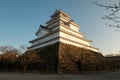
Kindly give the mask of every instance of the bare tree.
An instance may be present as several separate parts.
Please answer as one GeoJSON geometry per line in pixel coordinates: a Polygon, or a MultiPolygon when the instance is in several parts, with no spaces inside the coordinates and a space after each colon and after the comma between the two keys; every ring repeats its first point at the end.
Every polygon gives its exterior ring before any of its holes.
{"type": "Polygon", "coordinates": [[[12,61],[13,57],[18,57],[19,55],[19,50],[11,46],[2,46],[1,45],[0,50],[3,54],[4,56],[4,58],[9,58],[7,59],[12,61]]]}
{"type": "Polygon", "coordinates": [[[19,56],[19,50],[11,46],[1,46],[0,49],[1,53],[2,52],[0,60],[1,64],[1,66],[5,67],[2,69],[8,69],[8,71],[10,71],[15,68],[16,64],[14,63],[16,63],[19,56]]]}
{"type": "Polygon", "coordinates": [[[109,10],[109,13],[103,17],[102,18],[102,19],[107,20],[109,20],[113,22],[114,23],[108,24],[106,24],[107,26],[117,28],[114,30],[120,30],[120,14],[119,16],[120,12],[120,1],[117,3],[116,4],[112,3],[110,4],[100,3],[97,1],[95,1],[92,3],[102,8],[105,8],[108,12],[109,10]]]}
{"type": "Polygon", "coordinates": [[[12,52],[17,53],[18,53],[18,50],[12,46],[11,46],[5,45],[7,46],[1,46],[0,49],[0,53],[1,51],[4,55],[4,53],[10,53],[8,52],[14,53],[12,52]]]}

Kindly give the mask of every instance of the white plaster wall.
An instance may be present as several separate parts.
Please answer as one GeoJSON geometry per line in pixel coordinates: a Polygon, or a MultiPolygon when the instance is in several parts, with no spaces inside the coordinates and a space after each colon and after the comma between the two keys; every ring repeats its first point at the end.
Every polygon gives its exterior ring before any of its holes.
{"type": "Polygon", "coordinates": [[[62,32],[60,32],[60,37],[63,37],[70,40],[80,43],[82,43],[82,44],[90,46],[90,43],[86,41],[80,39],[70,35],[62,32]]]}
{"type": "MultiPolygon", "coordinates": [[[[69,33],[76,35],[80,37],[83,37],[83,35],[73,32],[73,31],[66,28],[62,26],[60,26],[60,29],[62,29],[68,32],[69,33]]],[[[69,27],[68,26],[68,28],[69,28],[69,27]]],[[[77,32],[78,32],[78,31],[77,30],[77,32]]]]}
{"type": "Polygon", "coordinates": [[[87,48],[89,49],[96,52],[100,52],[99,51],[98,49],[91,48],[87,48]]]}
{"type": "Polygon", "coordinates": [[[76,31],[79,32],[79,28],[75,27],[74,25],[70,24],[70,27],[71,29],[76,31]]]}
{"type": "Polygon", "coordinates": [[[59,36],[59,32],[55,33],[49,36],[42,39],[36,41],[31,44],[34,45],[35,45],[49,40],[55,38],[59,36]]]}
{"type": "Polygon", "coordinates": [[[53,44],[59,42],[59,38],[48,42],[44,44],[43,44],[30,48],[31,50],[43,47],[53,44]]]}
{"type": "Polygon", "coordinates": [[[49,31],[42,30],[38,33],[37,37],[39,38],[45,36],[48,32],[49,31]]]}
{"type": "Polygon", "coordinates": [[[69,20],[69,18],[66,18],[60,17],[60,20],[63,21],[68,22],[69,20]]]}
{"type": "Polygon", "coordinates": [[[86,46],[73,42],[60,38],[60,42],[64,42],[62,43],[68,44],[79,47],[91,50],[97,52],[98,52],[98,50],[90,47],[86,46]]]}
{"type": "Polygon", "coordinates": [[[49,28],[51,28],[56,25],[60,23],[58,22],[55,23],[49,26],[49,28]]]}
{"type": "Polygon", "coordinates": [[[83,47],[83,45],[80,45],[76,43],[70,41],[60,38],[60,42],[61,42],[72,45],[79,47],[83,47]]]}
{"type": "Polygon", "coordinates": [[[50,31],[54,31],[59,29],[58,25],[57,27],[54,28],[50,31]]]}

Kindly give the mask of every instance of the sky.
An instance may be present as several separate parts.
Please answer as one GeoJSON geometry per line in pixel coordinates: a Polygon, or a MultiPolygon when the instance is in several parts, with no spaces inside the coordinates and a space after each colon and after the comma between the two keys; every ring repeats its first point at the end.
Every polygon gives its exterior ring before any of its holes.
{"type": "MultiPolygon", "coordinates": [[[[80,31],[84,33],[85,33],[85,38],[89,39],[93,41],[91,45],[97,48],[99,48],[100,52],[105,55],[108,54],[116,53],[120,51],[120,31],[114,31],[114,28],[111,28],[105,25],[105,23],[111,23],[100,18],[106,14],[107,14],[106,10],[103,8],[101,8],[93,4],[92,1],[96,1],[94,0],[0,0],[0,46],[9,45],[16,47],[23,45],[30,46],[30,45],[29,41],[35,38],[36,38],[35,33],[38,29],[40,24],[46,25],[44,23],[50,20],[50,16],[54,13],[55,9],[60,9],[71,16],[71,20],[72,18],[79,26],[80,24],[80,31]]],[[[105,3],[117,3],[118,0],[98,0],[105,3]]]]}

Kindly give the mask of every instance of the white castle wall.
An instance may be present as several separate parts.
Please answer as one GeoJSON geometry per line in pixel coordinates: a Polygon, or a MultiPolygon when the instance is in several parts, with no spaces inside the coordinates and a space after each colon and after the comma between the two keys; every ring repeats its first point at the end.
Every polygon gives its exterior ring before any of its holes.
{"type": "Polygon", "coordinates": [[[64,42],[63,43],[72,45],[86,49],[92,50],[93,51],[98,52],[98,49],[93,48],[89,46],[85,46],[71,41],[61,38],[60,37],[60,42],[64,42]]]}
{"type": "Polygon", "coordinates": [[[77,42],[85,45],[90,46],[90,43],[80,39],[70,35],[63,32],[60,32],[60,37],[67,38],[65,39],[71,40],[75,42],[77,42]]]}
{"type": "Polygon", "coordinates": [[[73,30],[77,31],[78,33],[79,30],[80,29],[74,26],[75,25],[70,24],[70,28],[73,30]]]}
{"type": "Polygon", "coordinates": [[[49,26],[49,28],[51,28],[56,25],[60,23],[58,22],[55,23],[49,26]]]}
{"type": "Polygon", "coordinates": [[[43,47],[53,44],[59,42],[59,38],[53,40],[40,45],[35,46],[30,48],[31,50],[43,47]]]}
{"type": "Polygon", "coordinates": [[[51,35],[41,39],[33,42],[32,45],[33,46],[44,42],[55,38],[58,37],[59,37],[59,32],[55,33],[51,35]]]}
{"type": "Polygon", "coordinates": [[[44,36],[49,32],[42,30],[41,30],[37,36],[38,38],[39,36],[39,38],[44,36]]]}
{"type": "MultiPolygon", "coordinates": [[[[72,34],[76,35],[77,36],[82,37],[84,36],[78,33],[77,32],[79,31],[75,32],[71,30],[66,28],[67,27],[60,26],[60,29],[64,30],[69,33],[72,34]]],[[[68,26],[68,28],[69,28],[69,27],[68,26]]]]}
{"type": "Polygon", "coordinates": [[[59,29],[58,25],[57,27],[54,28],[50,31],[54,31],[59,29]]]}

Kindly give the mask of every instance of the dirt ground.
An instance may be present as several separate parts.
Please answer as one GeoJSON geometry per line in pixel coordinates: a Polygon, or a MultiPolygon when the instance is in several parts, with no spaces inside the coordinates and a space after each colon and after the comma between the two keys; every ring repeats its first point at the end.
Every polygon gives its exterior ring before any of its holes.
{"type": "Polygon", "coordinates": [[[95,74],[81,75],[61,75],[53,74],[45,75],[41,74],[29,73],[0,73],[0,80],[120,80],[120,71],[116,71],[118,72],[113,72],[105,73],[95,74]]]}

